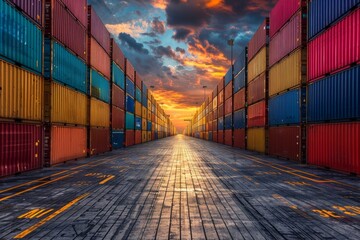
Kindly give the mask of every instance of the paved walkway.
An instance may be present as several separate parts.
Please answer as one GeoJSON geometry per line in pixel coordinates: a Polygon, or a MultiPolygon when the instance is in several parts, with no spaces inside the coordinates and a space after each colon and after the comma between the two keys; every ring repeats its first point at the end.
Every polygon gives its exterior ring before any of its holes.
{"type": "Polygon", "coordinates": [[[0,239],[191,239],[360,239],[360,183],[359,178],[275,159],[209,142],[177,135],[177,136],[102,155],[95,158],[76,161],[0,180],[0,239]]]}

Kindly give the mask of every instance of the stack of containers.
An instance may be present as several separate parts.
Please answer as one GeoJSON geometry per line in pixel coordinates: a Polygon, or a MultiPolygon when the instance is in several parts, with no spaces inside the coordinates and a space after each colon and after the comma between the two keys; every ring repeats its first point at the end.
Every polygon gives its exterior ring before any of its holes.
{"type": "Polygon", "coordinates": [[[218,100],[217,99],[218,106],[217,111],[218,109],[218,117],[217,115],[218,123],[218,127],[217,142],[223,144],[224,142],[224,94],[224,86],[225,82],[224,77],[218,84],[218,92],[217,96],[218,100]]]}
{"type": "Polygon", "coordinates": [[[72,4],[68,1],[52,0],[45,0],[45,31],[44,54],[44,76],[45,80],[44,91],[44,136],[46,140],[44,143],[44,162],[46,166],[52,165],[74,159],[87,156],[87,141],[88,137],[87,128],[88,124],[87,69],[87,6],[86,1],[80,1],[76,4],[72,4]]]}
{"type": "Polygon", "coordinates": [[[147,132],[147,115],[148,95],[148,90],[145,84],[143,82],[142,84],[142,143],[144,143],[148,141],[147,132]]]}
{"type": "Polygon", "coordinates": [[[135,144],[141,144],[142,142],[142,82],[141,77],[139,73],[135,72],[135,81],[136,85],[135,90],[135,144]]]}
{"type": "Polygon", "coordinates": [[[247,149],[250,150],[262,153],[266,153],[267,131],[267,122],[268,84],[268,48],[269,26],[269,19],[266,18],[248,44],[248,68],[247,91],[247,106],[248,104],[247,112],[248,116],[247,123],[247,149]]]}
{"type": "Polygon", "coordinates": [[[359,1],[337,1],[313,0],[309,2],[308,67],[308,99],[308,163],[351,173],[360,174],[360,121],[360,103],[359,99],[360,87],[359,81],[360,77],[360,46],[359,42],[360,30],[360,16],[359,1]]]}
{"type": "Polygon", "coordinates": [[[212,125],[213,137],[212,141],[215,142],[219,141],[218,140],[218,99],[217,94],[218,90],[218,86],[216,86],[212,93],[213,103],[213,120],[212,125]]]}
{"type": "Polygon", "coordinates": [[[41,168],[43,164],[42,160],[43,132],[42,124],[43,116],[42,108],[43,104],[43,92],[44,80],[42,76],[43,68],[43,5],[39,2],[34,3],[33,8],[21,2],[17,1],[15,3],[19,4],[17,8],[3,0],[0,0],[1,17],[0,18],[0,37],[1,41],[0,48],[0,145],[0,177],[34,169],[41,168]]]}
{"type": "Polygon", "coordinates": [[[231,146],[233,145],[233,65],[231,65],[231,66],[224,78],[225,89],[224,94],[224,130],[224,144],[231,146]]]}
{"type": "Polygon", "coordinates": [[[125,58],[120,48],[117,44],[113,38],[111,41],[111,58],[112,62],[111,67],[112,80],[111,89],[111,137],[112,149],[118,149],[124,146],[124,140],[125,135],[124,131],[125,127],[125,92],[124,94],[125,86],[125,58]]]}
{"type": "Polygon", "coordinates": [[[301,162],[305,162],[306,138],[306,66],[307,58],[306,49],[307,13],[306,0],[280,0],[273,9],[270,14],[270,32],[269,55],[269,117],[268,122],[269,126],[269,154],[295,161],[301,162]]]}
{"type": "MultiPolygon", "coordinates": [[[[90,101],[90,134],[89,143],[90,155],[102,153],[110,150],[111,145],[110,142],[110,83],[111,73],[111,40],[110,35],[106,28],[96,13],[92,6],[88,6],[88,24],[89,62],[89,77],[90,87],[89,91],[90,101]]],[[[67,28],[66,24],[62,23],[64,28],[67,28]]],[[[71,34],[67,34],[72,38],[71,34]]]]}
{"type": "Polygon", "coordinates": [[[147,139],[148,141],[152,141],[152,134],[151,132],[152,128],[152,124],[151,120],[152,116],[152,99],[153,97],[150,91],[148,91],[148,97],[147,104],[148,102],[147,111],[147,139]]]}
{"type": "Polygon", "coordinates": [[[208,98],[208,102],[209,102],[208,106],[208,110],[207,123],[206,123],[208,134],[207,139],[208,141],[212,141],[213,139],[213,99],[211,94],[208,98]]]}
{"type": "Polygon", "coordinates": [[[126,91],[125,98],[126,111],[125,120],[125,143],[126,147],[131,146],[135,144],[135,71],[133,66],[130,61],[126,59],[126,78],[125,93],[126,91]]]}
{"type": "Polygon", "coordinates": [[[247,48],[245,48],[240,55],[236,60],[234,64],[233,99],[233,125],[234,129],[233,134],[233,146],[244,149],[246,148],[246,98],[247,94],[246,90],[247,74],[247,48]]]}
{"type": "Polygon", "coordinates": [[[152,100],[152,113],[151,117],[152,127],[151,129],[152,133],[152,140],[155,140],[155,136],[156,120],[156,101],[153,95],[152,100]]]}

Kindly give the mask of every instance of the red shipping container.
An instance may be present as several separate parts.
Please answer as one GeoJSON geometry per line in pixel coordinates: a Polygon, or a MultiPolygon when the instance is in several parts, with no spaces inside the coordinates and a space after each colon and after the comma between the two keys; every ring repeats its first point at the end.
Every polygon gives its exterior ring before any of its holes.
{"type": "Polygon", "coordinates": [[[232,100],[233,102],[232,98],[230,98],[226,100],[225,103],[225,107],[224,114],[227,115],[232,113],[233,111],[232,100]]]}
{"type": "Polygon", "coordinates": [[[135,71],[136,85],[141,91],[142,89],[142,82],[140,74],[135,71]]]}
{"type": "Polygon", "coordinates": [[[217,98],[218,96],[217,102],[218,100],[217,104],[219,105],[223,103],[224,101],[224,91],[223,90],[219,92],[217,98]]]}
{"type": "Polygon", "coordinates": [[[303,37],[306,33],[302,33],[303,25],[306,25],[306,19],[302,20],[302,12],[300,11],[295,15],[294,15],[292,19],[271,39],[269,46],[269,66],[273,65],[289,54],[294,50],[301,46],[303,42],[303,37]]]}
{"type": "Polygon", "coordinates": [[[224,142],[224,131],[223,130],[219,130],[217,134],[218,139],[217,142],[223,144],[224,142]]]}
{"type": "Polygon", "coordinates": [[[360,174],[360,122],[353,122],[351,123],[321,124],[309,125],[307,134],[308,140],[307,144],[308,156],[307,160],[309,164],[326,167],[350,173],[360,174]]]}
{"type": "Polygon", "coordinates": [[[110,58],[109,56],[102,47],[98,44],[94,38],[91,38],[90,57],[90,65],[100,72],[106,77],[110,79],[111,74],[110,73],[110,58]]]}
{"type": "Polygon", "coordinates": [[[125,117],[124,110],[121,109],[117,107],[113,106],[112,107],[112,128],[117,130],[121,130],[124,129],[124,119],[125,117]]]}
{"type": "Polygon", "coordinates": [[[311,41],[308,46],[308,80],[311,82],[327,74],[330,74],[350,66],[350,64],[360,61],[360,10],[359,8],[322,34],[311,41]]]}
{"type": "Polygon", "coordinates": [[[234,137],[234,144],[233,146],[238,148],[245,149],[245,129],[235,129],[233,133],[234,137]]]}
{"type": "Polygon", "coordinates": [[[231,81],[225,88],[225,100],[231,97],[233,93],[233,85],[231,81]]]}
{"type": "Polygon", "coordinates": [[[213,131],[213,121],[209,121],[207,124],[208,126],[208,130],[206,131],[211,131],[209,132],[213,131]]]}
{"type": "Polygon", "coordinates": [[[152,132],[152,140],[155,140],[155,132],[152,132]]]}
{"type": "Polygon", "coordinates": [[[221,81],[220,80],[217,86],[218,92],[216,93],[218,93],[223,90],[225,86],[224,87],[225,81],[223,77],[221,81]]]}
{"type": "Polygon", "coordinates": [[[217,133],[217,131],[213,131],[213,140],[211,141],[216,142],[217,142],[218,139],[216,138],[218,138],[217,133]]]}
{"type": "Polygon", "coordinates": [[[212,99],[214,99],[217,95],[218,91],[218,87],[216,86],[212,93],[212,99]]]}
{"type": "Polygon", "coordinates": [[[142,131],[140,130],[135,130],[135,144],[141,144],[142,142],[142,131]]]}
{"type": "Polygon", "coordinates": [[[248,107],[248,119],[247,126],[250,127],[258,127],[265,126],[266,124],[266,116],[265,118],[266,112],[265,101],[261,101],[248,107]]]}
{"type": "Polygon", "coordinates": [[[77,55],[85,61],[87,61],[87,39],[86,28],[79,23],[64,7],[63,5],[56,0],[52,0],[52,36],[67,47],[77,55]]]}
{"type": "Polygon", "coordinates": [[[122,51],[119,46],[114,39],[111,39],[112,49],[112,59],[124,72],[125,70],[125,57],[122,51]]]}
{"type": "Polygon", "coordinates": [[[250,104],[254,103],[263,99],[265,99],[266,95],[266,84],[265,86],[266,77],[265,73],[263,73],[252,81],[248,86],[248,104],[250,104]]]}
{"type": "Polygon", "coordinates": [[[43,26],[43,14],[44,4],[43,0],[10,0],[10,2],[11,2],[19,8],[27,15],[36,22],[39,26],[43,26]]]}
{"type": "Polygon", "coordinates": [[[224,143],[225,145],[232,146],[232,132],[233,134],[232,130],[225,130],[224,143]]]}
{"type": "Polygon", "coordinates": [[[223,104],[219,106],[218,107],[218,116],[216,117],[220,118],[224,117],[224,105],[223,104]]]}
{"type": "Polygon", "coordinates": [[[112,86],[112,105],[113,105],[122,109],[124,109],[124,91],[119,87],[114,84],[112,86]]]}
{"type": "Polygon", "coordinates": [[[95,155],[100,154],[105,152],[110,151],[110,146],[111,148],[110,141],[110,132],[109,128],[91,128],[90,131],[90,153],[91,155],[95,155]]]}
{"type": "Polygon", "coordinates": [[[208,122],[212,122],[213,120],[213,112],[210,112],[208,115],[208,122]]]}
{"type": "Polygon", "coordinates": [[[302,6],[306,6],[307,2],[307,0],[279,0],[275,6],[270,13],[270,37],[272,38],[284,25],[302,6]]]}
{"type": "Polygon", "coordinates": [[[51,145],[50,164],[52,165],[65,162],[66,161],[81,158],[87,157],[87,131],[86,127],[78,127],[56,126],[51,126],[51,145]]]}
{"type": "Polygon", "coordinates": [[[251,59],[268,43],[269,25],[269,18],[266,18],[254,34],[251,40],[249,41],[248,46],[248,61],[249,63],[251,59]]]}
{"type": "Polygon", "coordinates": [[[41,125],[20,124],[10,123],[0,123],[0,177],[6,176],[31,170],[41,168],[43,164],[42,160],[43,132],[41,125]]]}
{"type": "Polygon", "coordinates": [[[301,130],[300,126],[285,126],[281,127],[269,127],[269,155],[280,157],[299,162],[301,161],[301,130]]]}
{"type": "Polygon", "coordinates": [[[213,122],[212,131],[217,131],[218,127],[218,124],[217,120],[214,120],[213,122]]]}
{"type": "Polygon", "coordinates": [[[107,53],[109,56],[111,52],[111,50],[110,46],[111,42],[110,34],[105,26],[95,11],[92,6],[88,6],[88,13],[90,25],[89,26],[89,30],[92,36],[107,53]]]}
{"type": "Polygon", "coordinates": [[[77,18],[82,25],[86,27],[88,23],[87,22],[87,0],[75,0],[77,1],[71,0],[61,0],[75,17],[76,18],[77,18]]]}
{"type": "Polygon", "coordinates": [[[218,117],[218,108],[217,108],[213,110],[213,119],[217,119],[218,117]]]}
{"type": "MultiPolygon", "coordinates": [[[[125,133],[125,145],[126,147],[133,146],[135,142],[135,134],[134,130],[126,130],[125,133]]],[[[148,140],[149,142],[149,139],[148,140]]]]}
{"type": "Polygon", "coordinates": [[[152,118],[151,120],[154,124],[155,122],[156,116],[153,112],[152,114],[152,118]]]}
{"type": "Polygon", "coordinates": [[[240,109],[245,107],[245,88],[242,89],[238,92],[234,94],[234,111],[236,111],[240,109]]]}
{"type": "Polygon", "coordinates": [[[130,59],[126,59],[126,77],[127,75],[130,79],[131,80],[134,82],[135,78],[135,71],[133,66],[129,60],[130,59]]]}

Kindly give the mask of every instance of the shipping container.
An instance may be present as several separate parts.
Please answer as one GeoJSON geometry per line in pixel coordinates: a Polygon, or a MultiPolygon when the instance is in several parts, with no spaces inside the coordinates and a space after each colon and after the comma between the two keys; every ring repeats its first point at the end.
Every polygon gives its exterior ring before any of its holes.
{"type": "Polygon", "coordinates": [[[140,102],[136,101],[135,102],[135,115],[140,116],[142,116],[142,107],[140,102]]]}
{"type": "Polygon", "coordinates": [[[333,26],[316,38],[309,42],[308,47],[308,80],[311,82],[328,74],[330,74],[350,66],[350,65],[360,61],[360,20],[360,8],[356,8],[358,9],[333,26]]]}
{"type": "Polygon", "coordinates": [[[147,141],[147,131],[142,131],[142,143],[148,142],[147,141]]]}
{"type": "Polygon", "coordinates": [[[43,165],[42,159],[43,133],[43,129],[40,124],[34,125],[26,124],[4,123],[0,123],[0,177],[6,176],[31,170],[41,168],[43,165]]]}
{"type": "MultiPolygon", "coordinates": [[[[130,59],[126,59],[126,76],[130,78],[133,82],[135,79],[135,71],[133,66],[129,60],[130,59]]],[[[147,91],[145,92],[144,90],[144,93],[147,93],[147,91]]],[[[147,90],[146,87],[145,89],[147,90]]],[[[145,85],[144,83],[143,85],[145,85]]]]}
{"type": "Polygon", "coordinates": [[[267,74],[263,73],[250,82],[248,86],[247,102],[248,104],[252,104],[266,98],[266,75],[267,74]]]}
{"type": "Polygon", "coordinates": [[[280,127],[269,127],[269,140],[268,142],[269,146],[269,155],[280,157],[299,162],[301,161],[301,126],[282,126],[280,127]]]}
{"type": "Polygon", "coordinates": [[[222,89],[220,92],[219,90],[217,104],[220,105],[224,103],[224,92],[222,89]]]}
{"type": "Polygon", "coordinates": [[[267,70],[267,47],[263,47],[259,52],[248,64],[248,76],[247,83],[249,83],[253,80],[258,76],[263,73],[267,70]]]}
{"type": "Polygon", "coordinates": [[[269,109],[268,118],[270,126],[278,125],[299,124],[301,120],[300,118],[301,106],[301,93],[299,89],[295,89],[280,95],[274,97],[269,99],[269,104],[268,102],[269,109]]]}
{"type": "Polygon", "coordinates": [[[147,131],[151,131],[152,129],[152,122],[148,120],[147,123],[147,131]]]}
{"type": "Polygon", "coordinates": [[[217,111],[218,115],[217,116],[218,118],[222,118],[224,115],[224,105],[223,104],[219,106],[218,107],[217,111]]]}
{"type": "Polygon", "coordinates": [[[41,27],[43,26],[43,14],[44,4],[43,0],[8,0],[11,2],[19,9],[23,12],[33,20],[41,27]]]}
{"type": "Polygon", "coordinates": [[[308,140],[307,145],[308,155],[307,159],[309,164],[320,166],[351,173],[360,174],[360,147],[359,149],[360,141],[360,122],[354,122],[350,123],[320,124],[309,125],[307,134],[308,140]]]}
{"type": "MultiPolygon", "coordinates": [[[[88,21],[87,14],[87,0],[75,0],[77,1],[71,0],[61,0],[66,6],[68,9],[74,16],[83,26],[87,26],[87,19],[88,21]]],[[[21,1],[23,0],[19,0],[21,1]]]]}
{"type": "Polygon", "coordinates": [[[90,125],[94,127],[103,127],[108,128],[110,125],[110,108],[109,104],[107,104],[99,100],[92,98],[91,97],[90,104],[90,125]]]}
{"type": "Polygon", "coordinates": [[[225,95],[224,93],[225,97],[225,100],[229,98],[233,95],[233,85],[231,81],[225,88],[225,95]]]}
{"type": "Polygon", "coordinates": [[[225,86],[224,83],[224,78],[221,79],[223,80],[220,80],[217,86],[218,92],[219,93],[223,90],[225,86]]]}
{"type": "Polygon", "coordinates": [[[142,83],[142,80],[140,79],[142,79],[139,73],[135,71],[135,82],[137,87],[140,91],[141,94],[142,83]]]}
{"type": "Polygon", "coordinates": [[[142,130],[142,121],[141,117],[135,117],[135,130],[142,130]]]}
{"type": "Polygon", "coordinates": [[[110,79],[111,75],[110,70],[111,72],[111,64],[110,57],[104,49],[99,45],[95,39],[91,37],[90,40],[90,53],[89,60],[90,66],[94,68],[104,75],[107,79],[110,79]]]}
{"type": "Polygon", "coordinates": [[[218,130],[223,130],[224,128],[224,118],[218,118],[217,124],[218,122],[217,127],[218,130]]]}
{"type": "Polygon", "coordinates": [[[147,137],[148,141],[152,141],[153,139],[152,140],[152,135],[151,131],[148,131],[147,134],[148,134],[147,137]]]}
{"type": "Polygon", "coordinates": [[[334,121],[354,119],[360,119],[360,99],[359,95],[360,91],[360,86],[359,82],[360,76],[360,65],[357,66],[327,77],[313,83],[308,86],[308,121],[311,122],[334,121]]]}
{"type": "Polygon", "coordinates": [[[360,1],[358,0],[332,1],[326,0],[310,0],[308,4],[308,10],[309,8],[308,15],[309,22],[308,29],[308,38],[311,39],[319,33],[326,29],[331,25],[357,6],[358,8],[360,1]]]}
{"type": "Polygon", "coordinates": [[[113,129],[112,134],[112,149],[119,149],[123,147],[124,147],[124,145],[125,135],[123,131],[119,131],[115,130],[115,132],[113,129]]]}
{"type": "Polygon", "coordinates": [[[110,132],[109,128],[91,128],[90,131],[90,153],[91,155],[95,155],[107,152],[108,150],[109,152],[111,147],[110,144],[110,132]]]}
{"type": "Polygon", "coordinates": [[[135,118],[134,114],[127,112],[126,111],[125,117],[126,115],[125,119],[126,129],[129,130],[134,130],[135,128],[135,118]]]}
{"type": "Polygon", "coordinates": [[[111,51],[110,52],[111,41],[110,34],[105,26],[101,20],[92,6],[88,6],[88,10],[89,26],[88,24],[89,31],[91,35],[100,45],[106,52],[109,56],[111,51]]]}
{"type": "Polygon", "coordinates": [[[258,127],[265,126],[266,124],[266,103],[265,101],[261,101],[248,107],[248,113],[247,126],[250,127],[258,127]]]}
{"type": "Polygon", "coordinates": [[[211,141],[215,142],[218,142],[218,132],[217,131],[213,131],[213,140],[211,141]]]}
{"type": "Polygon", "coordinates": [[[225,115],[224,122],[224,129],[227,130],[232,129],[233,125],[233,116],[234,115],[230,114],[226,116],[225,115]]]}
{"type": "Polygon", "coordinates": [[[233,103],[232,105],[233,101],[233,98],[232,97],[228,99],[225,101],[224,115],[225,114],[226,115],[232,113],[233,111],[233,103]]]}
{"type": "Polygon", "coordinates": [[[131,113],[135,113],[135,102],[133,98],[127,94],[126,95],[126,111],[131,113]]]}
{"type": "Polygon", "coordinates": [[[135,133],[135,142],[133,143],[137,144],[141,144],[142,142],[142,131],[140,130],[136,130],[135,133]]]}
{"type": "Polygon", "coordinates": [[[86,127],[79,127],[57,126],[53,125],[51,128],[51,145],[50,150],[51,148],[50,164],[53,165],[65,162],[65,161],[83,158],[87,156],[87,132],[86,127]]]}
{"type": "Polygon", "coordinates": [[[248,44],[248,61],[249,61],[255,57],[259,51],[261,49],[266,46],[267,42],[268,44],[269,24],[269,18],[265,18],[263,22],[259,27],[248,44]]]}
{"type": "Polygon", "coordinates": [[[136,89],[135,94],[135,98],[139,103],[140,101],[140,105],[142,101],[142,95],[141,91],[137,86],[136,89]]]}
{"type": "Polygon", "coordinates": [[[121,109],[115,106],[112,106],[112,129],[121,130],[123,130],[125,126],[125,115],[124,110],[121,109]]]}
{"type": "Polygon", "coordinates": [[[300,8],[306,6],[307,4],[307,0],[279,0],[275,6],[270,13],[270,36],[271,38],[279,31],[300,8]]]}
{"type": "Polygon", "coordinates": [[[133,81],[127,77],[126,80],[126,93],[127,93],[132,97],[134,98],[135,96],[135,86],[133,81]]]}
{"type": "Polygon", "coordinates": [[[245,133],[245,129],[234,129],[233,136],[234,140],[232,141],[234,141],[233,146],[238,148],[245,149],[246,145],[245,142],[246,144],[245,133]]]}
{"type": "Polygon", "coordinates": [[[241,71],[245,69],[247,62],[247,47],[245,47],[241,52],[240,54],[235,61],[234,66],[234,77],[238,75],[241,71]]]}
{"type": "Polygon", "coordinates": [[[240,109],[242,110],[236,111],[234,113],[234,129],[241,129],[246,127],[246,113],[245,109],[240,109]]]}
{"type": "Polygon", "coordinates": [[[122,89],[125,89],[125,75],[124,73],[118,65],[113,62],[112,65],[112,82],[114,83],[122,89]]]}
{"type": "Polygon", "coordinates": [[[227,86],[233,79],[233,66],[231,66],[226,74],[224,78],[225,86],[227,86]]]}
{"type": "Polygon", "coordinates": [[[111,39],[112,51],[112,61],[116,63],[116,65],[120,67],[120,68],[124,73],[125,69],[125,58],[123,53],[119,46],[116,42],[115,39],[111,39]]]}
{"type": "Polygon", "coordinates": [[[86,93],[87,89],[87,66],[85,62],[70,52],[60,44],[55,41],[52,41],[52,53],[45,52],[46,55],[52,56],[51,69],[51,75],[52,79],[61,83],[77,90],[81,92],[86,93]]]}
{"type": "Polygon", "coordinates": [[[91,91],[91,96],[99,99],[107,103],[110,103],[110,82],[94,69],[90,69],[90,73],[91,91]]]}
{"type": "Polygon", "coordinates": [[[112,89],[112,105],[113,105],[122,109],[126,108],[125,107],[125,100],[124,91],[117,86],[113,84],[112,89]]]}
{"type": "Polygon", "coordinates": [[[87,125],[88,121],[88,112],[87,108],[88,104],[88,97],[84,94],[71,89],[61,85],[55,82],[51,82],[51,117],[50,121],[53,123],[61,123],[81,125],[87,125]]]}
{"type": "Polygon", "coordinates": [[[265,153],[266,149],[265,142],[265,128],[251,128],[247,129],[247,149],[253,151],[255,151],[261,153],[265,153]]]}
{"type": "Polygon", "coordinates": [[[42,121],[43,117],[42,109],[44,104],[43,99],[44,80],[42,76],[34,74],[2,60],[0,60],[0,118],[19,119],[38,121],[42,121]]]}
{"type": "Polygon", "coordinates": [[[270,68],[269,75],[269,96],[272,96],[276,94],[295,87],[300,85],[302,83],[306,82],[306,76],[302,69],[302,60],[304,52],[298,49],[289,56],[283,59],[278,63],[274,65],[270,68]]]}
{"type": "Polygon", "coordinates": [[[42,56],[43,46],[43,34],[40,28],[38,27],[12,6],[10,6],[5,0],[0,0],[0,7],[2,16],[0,18],[0,37],[1,41],[0,48],[0,57],[16,63],[16,64],[29,69],[38,73],[42,73],[42,68],[43,60],[42,56]]]}
{"type": "Polygon", "coordinates": [[[233,143],[232,136],[232,132],[233,134],[232,130],[225,130],[224,133],[224,144],[230,146],[234,145],[233,144],[232,141],[233,143]]]}

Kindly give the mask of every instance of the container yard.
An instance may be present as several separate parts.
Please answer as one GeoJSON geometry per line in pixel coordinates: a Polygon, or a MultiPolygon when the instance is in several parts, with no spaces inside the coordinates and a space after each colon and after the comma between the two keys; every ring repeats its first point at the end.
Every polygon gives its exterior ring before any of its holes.
{"type": "Polygon", "coordinates": [[[360,239],[360,49],[360,0],[294,0],[260,1],[244,0],[241,4],[228,1],[122,1],[78,0],[0,0],[0,239],[360,239]]]}

